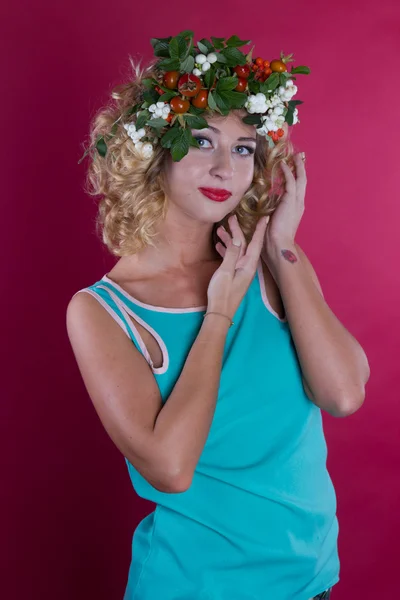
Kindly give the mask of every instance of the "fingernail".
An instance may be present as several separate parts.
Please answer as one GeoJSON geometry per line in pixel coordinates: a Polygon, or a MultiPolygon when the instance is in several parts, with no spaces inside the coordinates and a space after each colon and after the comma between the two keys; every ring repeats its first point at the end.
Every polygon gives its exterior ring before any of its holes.
{"type": "Polygon", "coordinates": [[[232,241],[233,245],[237,246],[238,247],[242,246],[241,245],[241,240],[237,239],[233,239],[232,241]]]}

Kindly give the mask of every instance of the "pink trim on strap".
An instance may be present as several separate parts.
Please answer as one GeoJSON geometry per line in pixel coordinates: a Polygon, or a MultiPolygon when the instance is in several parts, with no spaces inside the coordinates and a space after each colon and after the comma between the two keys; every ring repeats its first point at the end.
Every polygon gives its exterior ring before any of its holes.
{"type": "Polygon", "coordinates": [[[156,340],[159,345],[162,352],[163,360],[161,367],[155,367],[143,339],[135,325],[127,315],[128,326],[133,334],[135,336],[146,359],[150,365],[154,373],[159,374],[164,374],[167,370],[169,366],[169,354],[166,345],[158,333],[140,317],[125,304],[122,301],[117,295],[106,286],[98,285],[97,287],[104,289],[108,292],[123,313],[127,313],[130,315],[142,325],[156,340]]]}
{"type": "Polygon", "coordinates": [[[127,292],[118,284],[112,280],[105,274],[101,279],[105,281],[114,287],[129,300],[133,303],[146,309],[158,312],[173,313],[182,313],[199,312],[207,310],[207,306],[202,306],[183,308],[170,308],[159,306],[151,305],[140,301],[131,295],[127,292]]]}
{"type": "Polygon", "coordinates": [[[281,318],[278,314],[272,307],[267,297],[265,281],[263,270],[262,262],[260,257],[258,262],[257,269],[260,285],[261,294],[263,302],[267,309],[281,322],[287,322],[287,317],[281,318]]]}
{"type": "MultiPolygon", "coordinates": [[[[136,339],[144,357],[155,374],[162,374],[166,372],[169,364],[169,356],[165,344],[154,330],[141,319],[131,311],[130,311],[135,318],[148,330],[151,330],[151,332],[160,344],[163,354],[163,363],[161,367],[155,367],[145,344],[138,330],[128,316],[127,318],[128,326],[132,334],[136,339]],[[164,353],[162,345],[165,349],[165,353],[164,353]]],[[[120,317],[110,305],[95,291],[87,288],[84,288],[75,293],[86,292],[93,296],[106,310],[110,315],[120,326],[126,334],[129,339],[132,339],[125,324],[120,317]]],[[[108,287],[99,285],[98,287],[106,290],[114,300],[122,312],[127,312],[126,308],[122,302],[108,287]]]]}

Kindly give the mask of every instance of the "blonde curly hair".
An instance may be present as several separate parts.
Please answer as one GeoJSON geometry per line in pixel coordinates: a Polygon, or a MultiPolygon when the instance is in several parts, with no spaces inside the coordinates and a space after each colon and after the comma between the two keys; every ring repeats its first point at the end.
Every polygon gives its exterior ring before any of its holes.
{"type": "MultiPolygon", "coordinates": [[[[98,210],[95,223],[96,233],[112,254],[119,257],[136,253],[149,244],[154,245],[158,221],[166,216],[167,205],[164,174],[169,150],[159,144],[155,144],[153,155],[146,159],[141,157],[123,126],[124,122],[121,118],[120,125],[111,139],[107,141],[107,152],[104,158],[95,150],[91,153],[84,188],[87,195],[99,197],[98,210]]],[[[254,160],[254,174],[252,183],[234,210],[213,226],[213,244],[220,241],[215,231],[219,225],[224,225],[229,232],[228,217],[235,213],[246,239],[249,243],[260,216],[273,214],[284,192],[284,176],[279,164],[284,159],[294,173],[294,148],[289,136],[288,125],[285,121],[283,128],[285,133],[271,149],[266,138],[258,134],[254,160]]],[[[141,81],[145,78],[156,77],[160,74],[155,63],[160,59],[155,58],[143,67],[129,56],[132,72],[128,82],[115,86],[111,92],[112,101],[98,111],[92,120],[89,129],[90,145],[94,145],[98,136],[110,133],[112,124],[132,106],[138,103],[145,88],[141,81]]],[[[225,118],[219,113],[209,110],[207,116],[225,118]]],[[[245,108],[231,111],[240,115],[245,108]]]]}

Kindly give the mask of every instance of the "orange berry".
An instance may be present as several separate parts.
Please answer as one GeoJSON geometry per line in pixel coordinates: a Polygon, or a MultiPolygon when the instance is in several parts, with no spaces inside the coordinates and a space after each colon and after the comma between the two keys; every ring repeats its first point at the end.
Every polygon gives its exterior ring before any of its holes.
{"type": "Polygon", "coordinates": [[[255,63],[259,66],[263,66],[264,61],[261,57],[257,57],[255,63]]]}
{"type": "Polygon", "coordinates": [[[263,61],[263,65],[264,67],[268,67],[270,66],[270,62],[266,60],[263,61]]]}
{"type": "Polygon", "coordinates": [[[282,137],[284,134],[284,130],[280,128],[281,129],[278,129],[277,133],[279,137],[282,137]]]}

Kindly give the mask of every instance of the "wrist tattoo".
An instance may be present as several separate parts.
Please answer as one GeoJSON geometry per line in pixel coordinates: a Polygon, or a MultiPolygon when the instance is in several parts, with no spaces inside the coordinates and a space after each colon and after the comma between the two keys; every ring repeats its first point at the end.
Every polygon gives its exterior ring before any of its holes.
{"type": "Polygon", "coordinates": [[[298,259],[297,258],[293,252],[287,249],[282,249],[281,252],[282,256],[288,261],[292,263],[298,262],[297,261],[298,259]]]}

